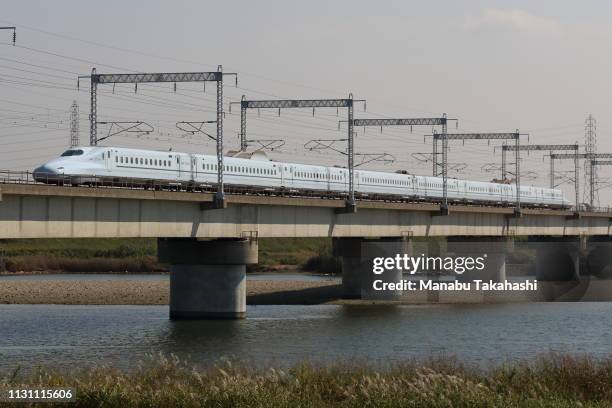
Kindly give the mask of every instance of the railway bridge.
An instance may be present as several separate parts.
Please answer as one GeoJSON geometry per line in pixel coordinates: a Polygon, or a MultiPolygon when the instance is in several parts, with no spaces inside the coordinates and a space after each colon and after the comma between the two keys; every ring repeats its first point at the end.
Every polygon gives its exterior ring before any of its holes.
{"type": "MultiPolygon", "coordinates": [[[[257,263],[257,239],[267,237],[333,237],[335,254],[341,256],[343,265],[343,284],[347,297],[367,297],[363,289],[364,276],[372,274],[362,266],[364,244],[391,243],[400,251],[410,251],[411,240],[420,237],[445,237],[450,246],[461,241],[485,241],[491,262],[484,275],[497,280],[505,279],[505,247],[516,237],[525,237],[548,244],[548,251],[564,253],[575,264],[574,275],[578,277],[580,249],[590,242],[605,242],[612,233],[612,211],[580,211],[524,208],[518,217],[513,208],[458,205],[452,205],[448,214],[441,212],[440,204],[372,201],[357,201],[357,212],[346,213],[344,200],[251,194],[227,195],[227,208],[217,209],[213,206],[214,193],[165,191],[109,187],[73,187],[26,183],[0,182],[0,239],[35,238],[122,237],[155,237],[159,239],[159,259],[170,264],[171,276],[171,297],[170,312],[172,318],[202,318],[207,317],[234,318],[244,316],[246,308],[246,264],[257,263]]],[[[540,264],[538,273],[541,278],[555,273],[540,264]]],[[[395,281],[401,279],[401,273],[389,273],[384,279],[395,281]]]]}

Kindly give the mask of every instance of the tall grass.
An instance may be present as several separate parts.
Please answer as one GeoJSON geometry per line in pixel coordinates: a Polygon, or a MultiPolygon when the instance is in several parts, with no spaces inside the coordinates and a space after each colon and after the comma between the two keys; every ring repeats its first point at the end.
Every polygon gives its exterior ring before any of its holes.
{"type": "Polygon", "coordinates": [[[37,387],[70,386],[77,388],[77,407],[103,406],[109,407],[307,407],[612,407],[612,359],[595,360],[586,356],[547,355],[528,363],[514,363],[483,370],[467,367],[452,359],[438,359],[419,363],[415,361],[399,363],[383,370],[360,364],[334,364],[326,366],[303,364],[287,369],[272,368],[265,370],[221,361],[212,368],[199,370],[181,362],[175,357],[159,356],[127,373],[112,368],[104,367],[65,374],[39,370],[28,376],[10,373],[0,380],[0,388],[24,384],[37,387]]]}
{"type": "MultiPolygon", "coordinates": [[[[30,239],[0,240],[0,271],[12,272],[25,271],[105,272],[111,271],[118,272],[153,272],[167,270],[166,266],[157,263],[157,241],[153,238],[127,239],[115,238],[87,238],[83,239],[30,239]]],[[[286,239],[272,238],[259,239],[259,264],[250,270],[270,269],[282,265],[300,266],[319,254],[322,246],[331,249],[331,239],[293,238],[286,239]]]]}

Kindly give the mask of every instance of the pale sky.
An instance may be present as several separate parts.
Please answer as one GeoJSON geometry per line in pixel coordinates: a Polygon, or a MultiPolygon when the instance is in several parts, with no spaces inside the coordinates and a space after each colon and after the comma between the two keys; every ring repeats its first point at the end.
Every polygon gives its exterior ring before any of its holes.
{"type": "MultiPolygon", "coordinates": [[[[0,25],[17,25],[17,47],[10,46],[11,33],[0,30],[0,168],[29,170],[61,153],[69,143],[69,107],[76,98],[81,110],[80,132],[82,143],[88,143],[89,85],[85,80],[76,90],[76,75],[87,75],[95,65],[99,73],[209,71],[222,64],[225,71],[239,74],[239,89],[229,80],[225,87],[225,110],[244,93],[248,99],[295,98],[345,98],[351,91],[357,99],[367,99],[367,113],[356,108],[356,117],[429,117],[444,114],[460,120],[457,132],[505,132],[518,130],[530,134],[529,143],[584,143],[584,119],[591,113],[597,120],[598,152],[612,152],[611,136],[612,58],[612,3],[605,1],[334,1],[291,2],[287,1],[109,1],[24,1],[3,3],[0,25]]],[[[103,144],[213,154],[215,144],[204,136],[185,137],[175,125],[176,121],[214,120],[214,84],[208,84],[205,94],[200,83],[180,84],[175,95],[172,84],[139,85],[136,95],[132,86],[100,86],[99,120],[145,121],[156,129],[149,136],[113,136],[103,144]]],[[[303,148],[307,140],[345,138],[347,132],[338,130],[338,120],[346,119],[343,111],[338,118],[334,109],[296,110],[248,112],[249,138],[285,139],[286,145],[269,155],[275,160],[345,165],[345,157],[332,151],[310,152],[303,148]]],[[[431,153],[431,142],[423,137],[433,129],[415,127],[412,133],[407,128],[359,129],[356,140],[358,152],[385,152],[396,156],[394,164],[370,163],[363,168],[391,171],[403,168],[417,174],[431,174],[431,164],[418,162],[414,153],[431,153]]],[[[498,143],[472,142],[453,143],[448,161],[468,166],[452,176],[486,181],[500,174],[482,172],[485,165],[502,161],[498,143]]],[[[549,161],[538,153],[532,153],[522,161],[524,184],[548,186],[549,161]]],[[[239,116],[234,109],[225,120],[226,149],[238,146],[239,116]]],[[[612,168],[599,168],[603,188],[612,182],[612,168]]],[[[611,205],[612,188],[601,189],[601,205],[611,205]]],[[[556,165],[562,173],[573,169],[572,161],[556,165]]],[[[573,202],[573,184],[561,186],[573,202]]],[[[100,125],[100,138],[107,131],[100,125]]]]}

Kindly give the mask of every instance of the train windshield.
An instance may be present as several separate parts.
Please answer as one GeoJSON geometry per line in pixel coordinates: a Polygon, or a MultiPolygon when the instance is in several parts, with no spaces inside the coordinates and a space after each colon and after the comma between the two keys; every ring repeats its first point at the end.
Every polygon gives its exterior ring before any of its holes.
{"type": "Polygon", "coordinates": [[[83,155],[83,150],[78,149],[76,150],[68,150],[64,152],[60,157],[73,156],[83,155]]]}

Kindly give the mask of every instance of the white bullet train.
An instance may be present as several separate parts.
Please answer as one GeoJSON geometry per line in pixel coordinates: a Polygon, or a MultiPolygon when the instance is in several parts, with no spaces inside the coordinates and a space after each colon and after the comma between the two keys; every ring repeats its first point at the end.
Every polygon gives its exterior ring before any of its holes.
{"type": "MultiPolygon", "coordinates": [[[[191,190],[210,189],[217,183],[217,156],[192,154],[169,151],[159,151],[97,146],[71,148],[55,159],[33,170],[34,179],[39,182],[54,184],[119,184],[126,180],[144,186],[183,188],[191,190]]],[[[230,188],[256,190],[268,192],[283,192],[341,196],[348,192],[348,170],[344,168],[277,162],[269,160],[262,152],[236,154],[224,158],[224,183],[230,188]]],[[[392,199],[414,201],[441,201],[443,194],[442,179],[438,177],[420,176],[408,174],[355,170],[355,197],[366,199],[392,199]]],[[[516,198],[515,185],[452,179],[448,178],[448,198],[451,203],[481,203],[489,205],[513,205],[516,198]]],[[[521,202],[524,206],[556,208],[568,208],[571,204],[564,196],[561,190],[538,187],[521,186],[521,202]]]]}

